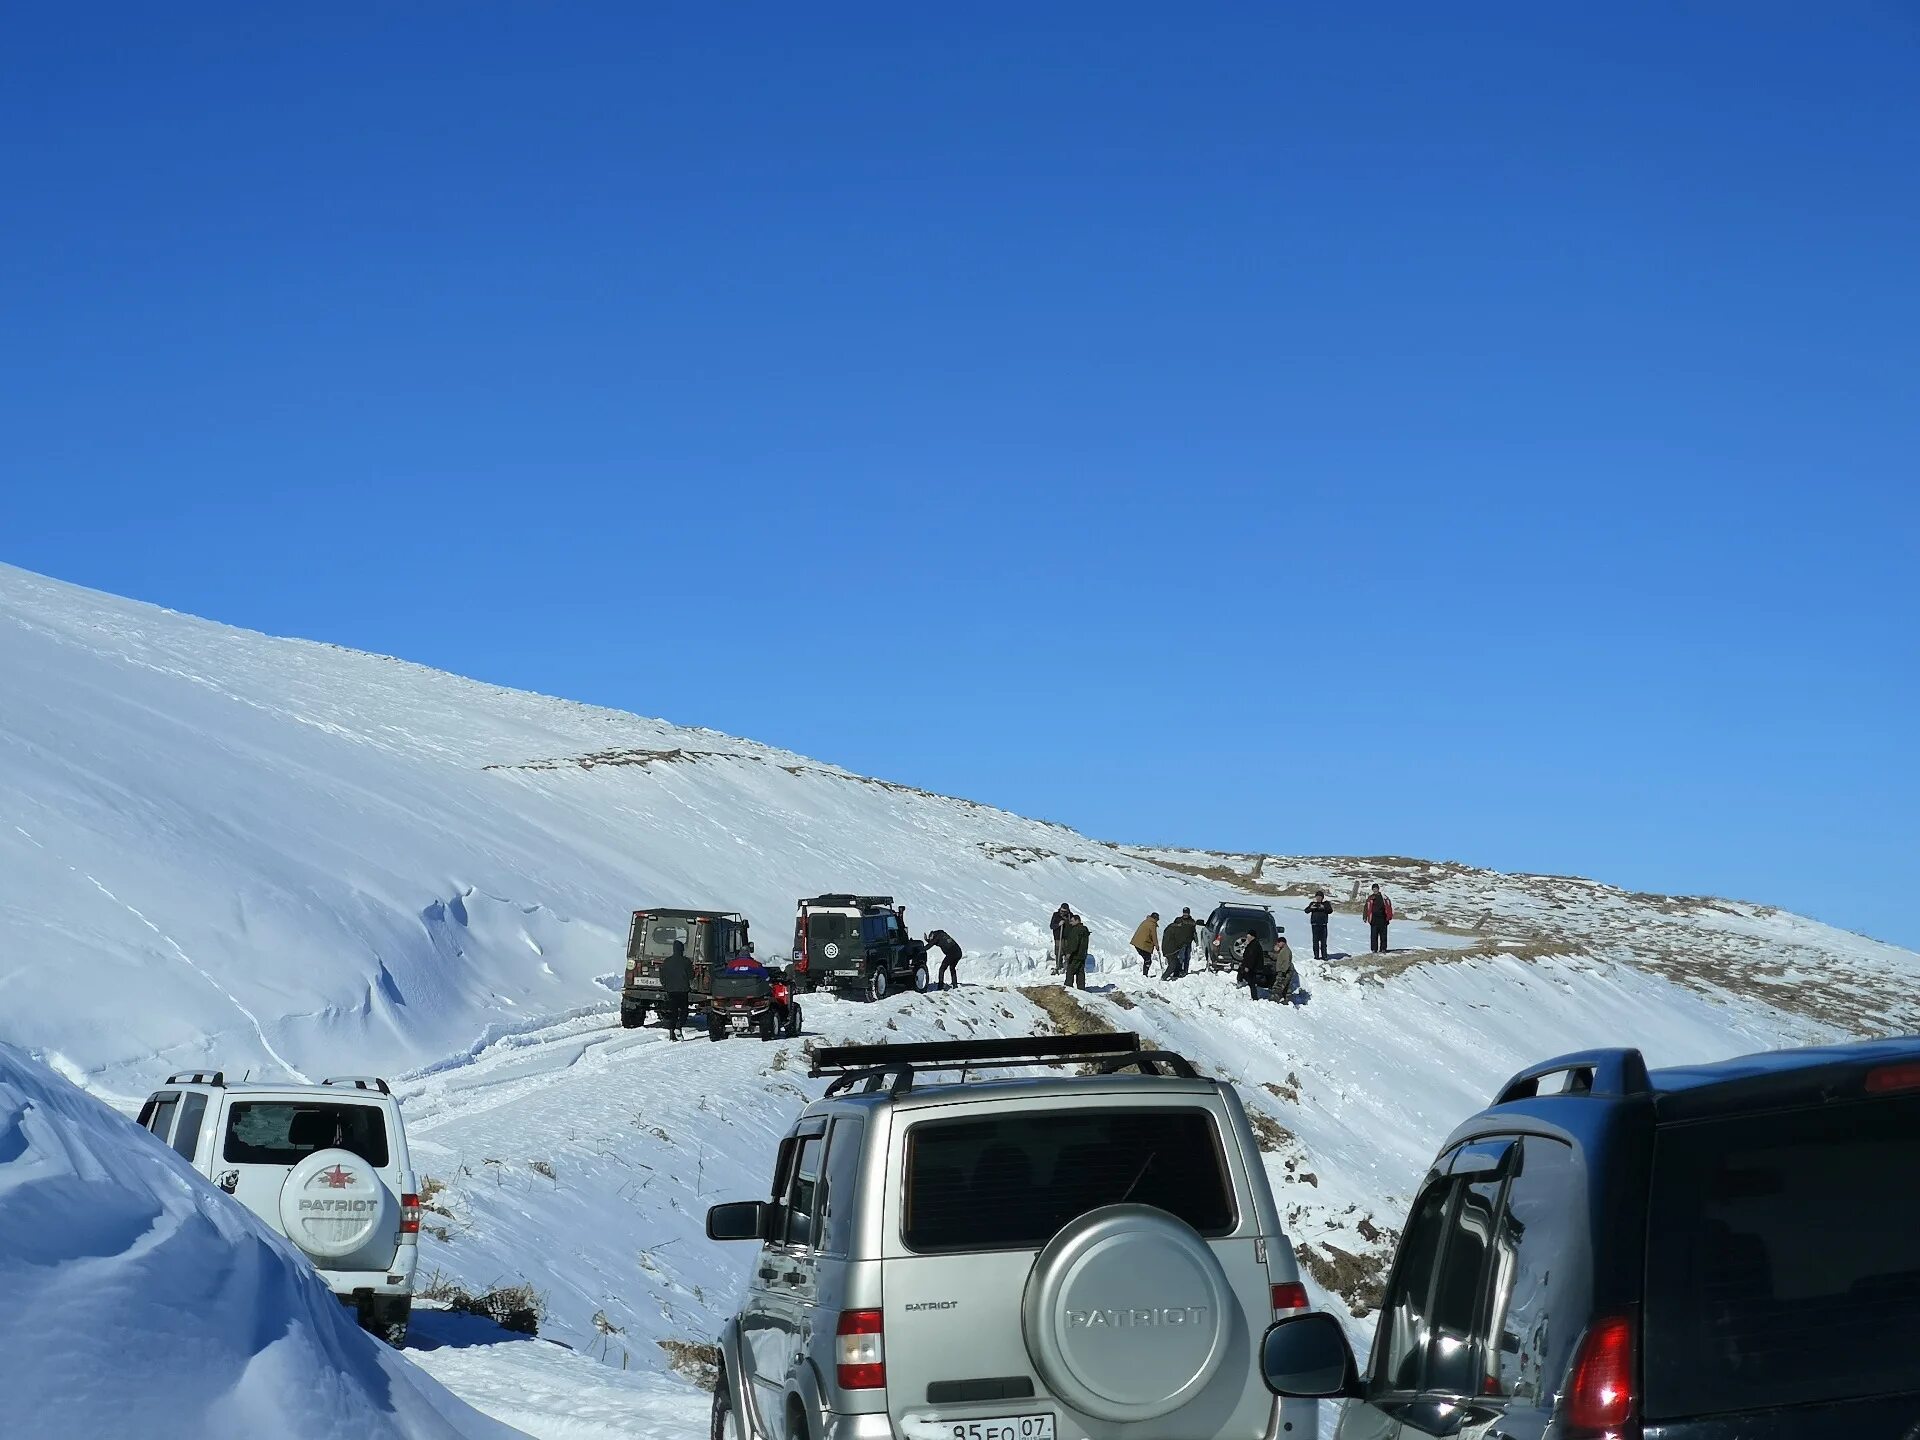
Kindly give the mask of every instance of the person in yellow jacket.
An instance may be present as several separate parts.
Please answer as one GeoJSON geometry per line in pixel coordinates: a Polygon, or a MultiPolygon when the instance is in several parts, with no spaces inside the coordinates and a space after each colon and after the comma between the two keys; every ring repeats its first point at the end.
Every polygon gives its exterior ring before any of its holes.
{"type": "Polygon", "coordinates": [[[1158,943],[1159,929],[1159,917],[1157,912],[1152,912],[1136,929],[1130,942],[1142,960],[1143,975],[1150,972],[1151,960],[1158,943]]]}

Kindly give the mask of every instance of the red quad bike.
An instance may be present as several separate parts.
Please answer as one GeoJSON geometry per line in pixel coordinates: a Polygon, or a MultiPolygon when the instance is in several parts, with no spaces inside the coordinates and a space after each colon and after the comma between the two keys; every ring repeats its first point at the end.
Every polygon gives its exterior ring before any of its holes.
{"type": "Polygon", "coordinates": [[[709,1040],[718,1041],[732,1034],[756,1034],[764,1041],[800,1035],[803,1015],[785,972],[770,972],[751,958],[732,961],[727,969],[714,973],[707,1017],[709,1040]]]}

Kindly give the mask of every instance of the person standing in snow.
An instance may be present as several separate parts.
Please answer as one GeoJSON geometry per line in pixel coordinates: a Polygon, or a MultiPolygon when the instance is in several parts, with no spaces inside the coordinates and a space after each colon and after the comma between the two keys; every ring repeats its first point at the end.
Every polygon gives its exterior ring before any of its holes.
{"type": "Polygon", "coordinates": [[[1141,957],[1143,975],[1150,972],[1151,962],[1159,937],[1159,917],[1157,912],[1152,912],[1136,929],[1130,943],[1141,957]]]}
{"type": "Polygon", "coordinates": [[[938,949],[942,955],[938,978],[945,989],[957,987],[957,965],[963,956],[961,948],[953,938],[943,929],[936,929],[927,935],[924,943],[930,949],[938,949]]]}
{"type": "Polygon", "coordinates": [[[660,974],[662,988],[665,993],[664,1016],[672,1041],[681,1041],[688,1014],[689,998],[693,983],[693,964],[686,954],[683,942],[677,940],[672,943],[671,953],[662,963],[660,974]]]}
{"type": "Polygon", "coordinates": [[[1182,978],[1188,971],[1191,949],[1197,934],[1197,926],[1188,907],[1183,907],[1181,915],[1167,925],[1162,936],[1162,952],[1166,962],[1163,972],[1163,979],[1182,978]]]}
{"type": "Polygon", "coordinates": [[[1310,921],[1313,956],[1316,960],[1326,960],[1329,952],[1328,937],[1330,918],[1334,905],[1326,897],[1324,889],[1317,889],[1312,900],[1304,907],[1310,921]]]}
{"type": "Polygon", "coordinates": [[[1282,928],[1278,936],[1272,959],[1273,976],[1268,999],[1277,1002],[1286,1002],[1297,985],[1297,974],[1291,949],[1282,928]]]}
{"type": "Polygon", "coordinates": [[[1258,988],[1266,966],[1266,952],[1256,932],[1249,931],[1235,942],[1238,962],[1236,981],[1247,986],[1250,1000],[1258,1000],[1258,988]]]}
{"type": "Polygon", "coordinates": [[[1373,953],[1384,953],[1388,951],[1388,925],[1394,915],[1390,900],[1383,895],[1377,882],[1371,886],[1370,894],[1364,903],[1362,913],[1370,928],[1370,948],[1373,953]]]}
{"type": "Polygon", "coordinates": [[[1064,967],[1064,952],[1062,944],[1062,933],[1064,925],[1072,913],[1067,902],[1062,902],[1050,918],[1050,927],[1053,939],[1052,966],[1054,973],[1060,973],[1064,967]]]}
{"type": "Polygon", "coordinates": [[[1061,928],[1061,945],[1067,985],[1085,991],[1086,987],[1086,970],[1090,932],[1083,919],[1070,911],[1061,928]]]}

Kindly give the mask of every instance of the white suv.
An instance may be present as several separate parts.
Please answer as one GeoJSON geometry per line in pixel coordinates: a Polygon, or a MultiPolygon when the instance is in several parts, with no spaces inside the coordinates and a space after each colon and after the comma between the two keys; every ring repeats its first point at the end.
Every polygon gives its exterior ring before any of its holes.
{"type": "Polygon", "coordinates": [[[396,1346],[405,1343],[418,1255],[419,1199],[398,1104],[383,1079],[339,1076],[317,1085],[227,1084],[221,1071],[175,1074],[145,1101],[137,1121],[304,1252],[341,1301],[354,1305],[361,1325],[396,1346]]]}

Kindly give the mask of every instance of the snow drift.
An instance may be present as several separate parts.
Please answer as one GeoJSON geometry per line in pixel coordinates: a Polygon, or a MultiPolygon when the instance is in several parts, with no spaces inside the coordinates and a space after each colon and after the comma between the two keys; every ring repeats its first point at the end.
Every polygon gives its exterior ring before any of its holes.
{"type": "Polygon", "coordinates": [[[473,1411],[363,1332],[298,1253],[131,1122],[5,1044],[0,1045],[0,1371],[5,1374],[0,1431],[19,1440],[138,1434],[144,1440],[251,1440],[263,1436],[326,1440],[349,1435],[366,1440],[488,1440],[514,1433],[473,1411]]]}

